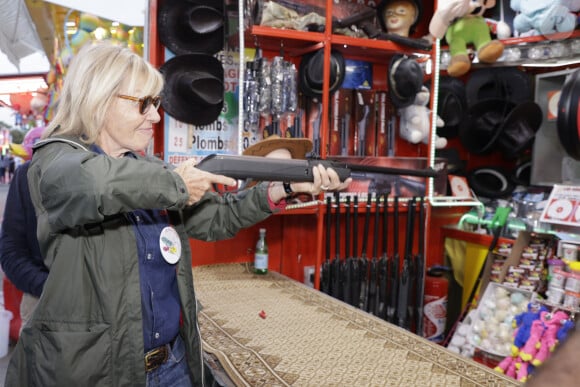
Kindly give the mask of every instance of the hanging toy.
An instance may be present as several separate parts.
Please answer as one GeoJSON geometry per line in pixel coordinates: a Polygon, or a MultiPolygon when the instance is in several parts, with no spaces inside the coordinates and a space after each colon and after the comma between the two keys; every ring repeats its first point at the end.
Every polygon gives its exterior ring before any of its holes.
{"type": "Polygon", "coordinates": [[[478,60],[483,63],[495,63],[503,53],[504,45],[500,40],[492,39],[490,27],[483,16],[485,11],[495,6],[496,0],[453,0],[440,3],[429,24],[429,33],[440,40],[445,36],[451,56],[447,71],[450,76],[459,77],[467,73],[471,67],[471,60],[468,54],[468,45],[472,44],[475,48],[478,60]]]}

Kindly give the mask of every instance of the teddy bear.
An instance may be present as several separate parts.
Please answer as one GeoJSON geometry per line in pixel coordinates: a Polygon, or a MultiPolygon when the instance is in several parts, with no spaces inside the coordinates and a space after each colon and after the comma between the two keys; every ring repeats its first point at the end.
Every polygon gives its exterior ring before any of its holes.
{"type": "MultiPolygon", "coordinates": [[[[416,94],[413,105],[398,109],[400,117],[400,136],[411,143],[416,144],[420,142],[427,144],[429,140],[430,124],[430,110],[427,106],[430,99],[430,91],[426,86],[422,86],[420,91],[416,94]]],[[[447,144],[447,139],[438,136],[434,133],[435,139],[435,146],[437,149],[444,148],[447,144]]],[[[445,124],[438,115],[437,118],[436,126],[441,127],[445,124]]]]}
{"type": "Polygon", "coordinates": [[[518,13],[513,20],[514,31],[523,36],[546,35],[556,33],[570,32],[574,30],[576,26],[576,17],[573,12],[580,11],[580,0],[510,0],[510,8],[518,13]]]}
{"type": "Polygon", "coordinates": [[[471,67],[471,61],[468,54],[468,45],[473,45],[476,51],[479,62],[486,63],[494,63],[503,55],[504,45],[500,40],[492,39],[490,27],[483,16],[485,11],[495,6],[497,0],[449,0],[440,4],[434,13],[429,25],[429,33],[439,39],[445,38],[448,44],[451,58],[447,68],[448,75],[459,77],[467,73],[471,67]]]}

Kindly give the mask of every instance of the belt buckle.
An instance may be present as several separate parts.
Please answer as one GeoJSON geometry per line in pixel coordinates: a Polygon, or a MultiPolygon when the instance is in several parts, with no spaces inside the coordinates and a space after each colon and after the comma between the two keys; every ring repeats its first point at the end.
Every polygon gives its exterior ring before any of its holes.
{"type": "Polygon", "coordinates": [[[145,367],[147,373],[154,370],[167,361],[168,357],[168,352],[167,345],[165,345],[154,349],[148,352],[145,356],[145,367]]]}

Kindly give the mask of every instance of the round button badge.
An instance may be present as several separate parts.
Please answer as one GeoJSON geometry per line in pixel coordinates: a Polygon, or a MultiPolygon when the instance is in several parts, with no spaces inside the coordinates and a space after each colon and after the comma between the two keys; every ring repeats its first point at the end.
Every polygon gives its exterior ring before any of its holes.
{"type": "Polygon", "coordinates": [[[169,264],[174,264],[178,262],[180,258],[181,254],[181,241],[177,232],[174,228],[169,226],[164,228],[161,232],[159,240],[160,249],[163,257],[169,264]]]}

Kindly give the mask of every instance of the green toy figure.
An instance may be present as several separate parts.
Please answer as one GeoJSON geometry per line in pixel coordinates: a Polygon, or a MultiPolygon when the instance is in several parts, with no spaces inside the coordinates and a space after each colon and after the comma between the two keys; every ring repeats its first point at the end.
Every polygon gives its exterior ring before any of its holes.
{"type": "Polygon", "coordinates": [[[476,50],[479,61],[483,63],[494,63],[503,53],[504,46],[501,40],[491,39],[491,31],[483,15],[486,10],[495,6],[497,0],[450,0],[441,2],[434,14],[429,25],[429,33],[440,40],[444,35],[449,47],[451,59],[447,69],[448,74],[455,77],[459,77],[467,73],[471,67],[471,61],[468,55],[468,45],[472,44],[476,50]]]}

